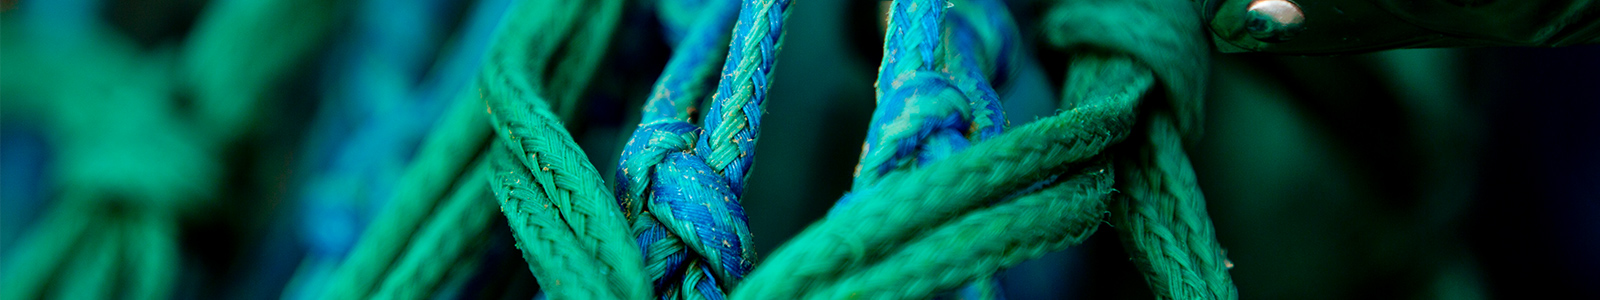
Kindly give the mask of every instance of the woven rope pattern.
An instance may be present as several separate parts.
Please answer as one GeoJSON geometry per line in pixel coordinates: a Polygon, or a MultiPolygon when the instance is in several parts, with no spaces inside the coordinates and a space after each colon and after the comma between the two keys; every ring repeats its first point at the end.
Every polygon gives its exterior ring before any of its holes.
{"type": "Polygon", "coordinates": [[[736,14],[736,1],[710,1],[686,39],[680,42],[645,107],[640,126],[626,145],[618,165],[616,191],[618,200],[631,224],[645,258],[645,268],[655,286],[657,297],[719,299],[752,269],[755,255],[746,217],[739,198],[751,162],[763,103],[776,53],[783,32],[782,23],[788,2],[747,1],[736,14]],[[736,140],[710,139],[703,129],[689,119],[703,94],[698,88],[711,81],[707,72],[717,58],[718,43],[729,40],[729,26],[738,15],[717,91],[706,117],[707,127],[721,124],[727,138],[736,140]]]}
{"type": "Polygon", "coordinates": [[[480,96],[487,104],[498,140],[491,147],[491,186],[526,262],[548,296],[558,298],[642,299],[647,295],[640,256],[612,194],[556,116],[571,116],[581,93],[594,72],[621,14],[621,1],[546,1],[525,1],[516,5],[501,30],[478,85],[480,96]]]}

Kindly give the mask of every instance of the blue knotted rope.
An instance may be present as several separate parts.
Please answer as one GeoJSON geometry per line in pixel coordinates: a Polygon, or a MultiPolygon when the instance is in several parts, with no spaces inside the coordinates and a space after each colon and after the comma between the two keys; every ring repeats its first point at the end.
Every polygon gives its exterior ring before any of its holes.
{"type": "MultiPolygon", "coordinates": [[[[1016,59],[1016,30],[1001,2],[975,0],[950,4],[961,7],[947,17],[945,1],[895,1],[891,10],[883,58],[878,79],[878,103],[855,181],[856,189],[868,188],[889,173],[936,161],[1001,133],[1006,123],[997,92],[990,83],[991,78],[1004,81],[1016,59]]],[[[992,280],[980,280],[963,288],[960,292],[978,298],[996,299],[998,284],[992,280]]],[[[853,198],[844,196],[836,207],[845,207],[853,198]]]]}
{"type": "Polygon", "coordinates": [[[854,184],[854,189],[863,189],[876,183],[878,179],[892,171],[929,162],[963,149],[972,143],[992,137],[1003,131],[1005,120],[997,94],[987,78],[1008,77],[1015,55],[1015,28],[998,3],[963,2],[955,17],[941,27],[946,8],[945,1],[895,1],[891,13],[885,44],[885,52],[878,78],[878,107],[875,112],[854,184]]]}
{"type": "MultiPolygon", "coordinates": [[[[644,106],[640,125],[625,147],[617,169],[615,192],[645,258],[645,269],[654,285],[656,295],[662,299],[686,297],[720,299],[752,269],[755,256],[750,232],[740,199],[752,160],[762,109],[789,1],[749,1],[740,6],[733,0],[717,0],[698,8],[699,18],[675,47],[675,52],[644,106]],[[707,130],[693,124],[692,113],[703,97],[717,59],[722,59],[719,45],[727,41],[736,6],[741,8],[713,101],[704,119],[707,130]]],[[[663,4],[663,10],[685,10],[685,4],[663,4]]],[[[666,19],[669,38],[678,26],[666,19]]]]}

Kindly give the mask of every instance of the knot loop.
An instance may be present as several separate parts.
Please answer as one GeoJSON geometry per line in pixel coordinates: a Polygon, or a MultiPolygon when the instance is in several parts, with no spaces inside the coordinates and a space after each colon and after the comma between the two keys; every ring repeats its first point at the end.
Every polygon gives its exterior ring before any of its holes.
{"type": "Polygon", "coordinates": [[[637,235],[637,240],[645,257],[645,264],[658,290],[693,289],[703,293],[721,295],[744,277],[753,266],[754,250],[746,216],[734,189],[728,180],[713,169],[705,157],[695,154],[696,138],[704,131],[697,126],[681,121],[665,121],[639,127],[625,148],[617,175],[619,200],[637,235]]]}
{"type": "Polygon", "coordinates": [[[858,171],[857,188],[864,188],[874,182],[876,177],[881,176],[901,167],[915,166],[966,148],[970,143],[968,136],[971,132],[973,109],[967,96],[942,74],[931,71],[908,72],[909,78],[897,79],[885,88],[885,95],[874,115],[873,128],[869,131],[861,165],[863,169],[858,171]]]}

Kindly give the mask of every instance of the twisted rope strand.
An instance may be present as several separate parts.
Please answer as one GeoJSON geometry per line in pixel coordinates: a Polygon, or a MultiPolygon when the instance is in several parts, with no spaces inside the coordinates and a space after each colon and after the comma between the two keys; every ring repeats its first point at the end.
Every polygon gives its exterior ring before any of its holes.
{"type": "Polygon", "coordinates": [[[1151,116],[1142,145],[1131,155],[1119,157],[1118,188],[1126,193],[1115,207],[1112,222],[1117,226],[1130,255],[1144,274],[1148,283],[1158,299],[1237,299],[1237,291],[1231,282],[1225,257],[1205,208],[1204,197],[1199,190],[1192,167],[1182,148],[1182,138],[1171,117],[1160,112],[1151,116]]]}
{"type": "Polygon", "coordinates": [[[1046,38],[1054,46],[1070,49],[1097,49],[1074,57],[1072,69],[1100,69],[1111,76],[1085,76],[1076,71],[1070,74],[1063,94],[1085,94],[1127,75],[1143,77],[1152,74],[1160,79],[1166,91],[1166,104],[1147,109],[1149,118],[1140,125],[1140,138],[1124,148],[1127,153],[1117,158],[1118,189],[1127,192],[1113,209],[1112,220],[1155,295],[1161,299],[1235,299],[1237,293],[1227,272],[1226,260],[1216,239],[1191,167],[1181,147],[1183,140],[1198,137],[1208,52],[1193,3],[1180,0],[1148,0],[1128,1],[1089,0],[1060,2],[1045,16],[1046,38]]]}
{"type": "Polygon", "coordinates": [[[753,161],[755,142],[759,132],[760,121],[778,49],[782,43],[784,29],[783,24],[788,15],[790,0],[749,0],[742,5],[717,90],[713,97],[713,102],[706,114],[704,127],[707,131],[696,144],[696,154],[705,159],[709,166],[727,179],[735,195],[742,195],[746,177],[753,161]]]}
{"type": "Polygon", "coordinates": [[[531,271],[551,298],[641,299],[647,296],[640,257],[617,205],[598,174],[552,109],[571,117],[580,94],[590,79],[621,14],[621,1],[590,3],[579,1],[529,0],[518,4],[499,35],[478,85],[481,98],[487,103],[498,140],[490,149],[495,153],[491,185],[531,271]]]}
{"type": "Polygon", "coordinates": [[[707,6],[687,39],[682,41],[646,104],[640,125],[628,143],[619,162],[616,190],[619,203],[628,217],[645,258],[646,268],[660,298],[719,298],[740,281],[751,268],[756,255],[740,199],[751,160],[768,82],[783,31],[782,24],[788,2],[747,2],[740,9],[721,77],[705,122],[710,128],[727,130],[724,136],[739,140],[714,139],[689,119],[701,93],[696,89],[707,82],[710,63],[717,41],[727,39],[728,25],[732,22],[734,1],[716,1],[707,6]],[[717,164],[716,158],[732,159],[717,164]]]}
{"type": "Polygon", "coordinates": [[[871,266],[856,272],[807,296],[813,299],[861,298],[866,299],[920,299],[973,282],[974,278],[986,278],[1005,267],[1080,243],[1094,232],[1106,210],[1106,199],[1111,195],[1112,173],[1109,163],[1102,160],[1087,165],[1070,178],[1035,193],[1029,194],[993,207],[981,209],[959,217],[908,242],[904,247],[871,266]]]}
{"type": "Polygon", "coordinates": [[[925,229],[944,223],[961,213],[983,205],[1082,162],[1123,138],[1133,122],[1134,106],[1151,82],[1145,81],[1125,86],[1122,93],[1107,95],[1102,101],[1078,107],[1020,127],[916,170],[886,176],[878,187],[849,194],[863,201],[834,211],[828,217],[813,225],[773,253],[761,269],[754,270],[733,296],[737,299],[754,299],[784,295],[797,295],[838,279],[847,270],[855,270],[886,254],[925,229]]]}
{"type": "Polygon", "coordinates": [[[497,143],[491,146],[494,173],[491,177],[491,186],[507,219],[518,247],[539,283],[543,293],[552,297],[579,299],[597,299],[614,298],[643,299],[642,289],[635,295],[624,295],[629,291],[609,288],[603,282],[610,280],[594,253],[574,230],[562,221],[562,216],[550,206],[548,196],[537,186],[529,183],[536,182],[534,176],[513,157],[513,153],[505,147],[497,143]]]}
{"type": "Polygon", "coordinates": [[[498,129],[501,151],[509,151],[495,162],[494,188],[530,268],[552,297],[590,297],[636,299],[646,296],[641,261],[634,242],[611,192],[603,187],[599,174],[541,99],[534,95],[506,93],[489,84],[484,97],[489,104],[493,122],[498,129]],[[588,264],[591,260],[593,267],[560,270],[564,266],[588,264]],[[561,237],[546,235],[552,231],[563,233],[561,237]]]}

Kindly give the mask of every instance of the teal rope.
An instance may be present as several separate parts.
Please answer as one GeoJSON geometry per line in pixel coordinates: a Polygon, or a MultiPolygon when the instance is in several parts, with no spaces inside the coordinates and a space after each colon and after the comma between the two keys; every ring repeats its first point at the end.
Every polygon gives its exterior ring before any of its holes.
{"type": "MultiPolygon", "coordinates": [[[[979,210],[955,219],[905,243],[901,250],[880,259],[877,263],[856,271],[836,283],[809,294],[810,299],[870,298],[883,299],[918,299],[990,276],[998,270],[1081,242],[1093,234],[1106,210],[1106,200],[1112,192],[1112,170],[1107,162],[1098,160],[1089,163],[1075,175],[1038,192],[1022,196],[995,207],[979,210]]],[[[990,291],[984,295],[992,298],[996,291],[990,291]]],[[[979,284],[981,289],[992,284],[979,284]]]]}
{"type": "MultiPolygon", "coordinates": [[[[1123,139],[1133,123],[1134,107],[1146,89],[1136,84],[1126,86],[1118,93],[1105,95],[1096,101],[1014,129],[919,169],[885,176],[879,185],[846,196],[856,198],[856,203],[834,211],[774,252],[734,293],[734,299],[758,299],[804,295],[837,282],[851,270],[857,270],[876,264],[908,241],[967,212],[987,207],[992,202],[1063,171],[1078,169],[1107,147],[1123,139]]],[[[929,284],[928,278],[950,271],[947,265],[911,265],[921,277],[905,278],[907,284],[929,284]]],[[[989,265],[974,265],[975,273],[993,272],[989,265]]]]}
{"type": "Polygon", "coordinates": [[[553,112],[552,105],[562,105],[560,111],[574,111],[578,97],[605,51],[606,41],[621,15],[621,1],[529,1],[518,3],[500,32],[478,84],[479,96],[486,101],[498,139],[491,147],[491,187],[529,267],[549,297],[589,299],[639,299],[648,296],[638,249],[610,191],[606,190],[600,176],[553,112]]]}
{"type": "MultiPolygon", "coordinates": [[[[1194,4],[1181,0],[1149,0],[1127,1],[1094,0],[1090,1],[1066,1],[1058,4],[1045,16],[1046,40],[1053,46],[1071,50],[1088,50],[1074,58],[1073,67],[1098,68],[1145,77],[1147,73],[1159,78],[1166,92],[1166,102],[1151,105],[1133,140],[1116,156],[1117,189],[1125,192],[1113,209],[1112,219],[1133,261],[1142,271],[1153,293],[1160,299],[1236,299],[1237,292],[1227,272],[1226,258],[1215,234],[1182,144],[1199,136],[1209,52],[1194,4]]],[[[1114,82],[1125,76],[1083,76],[1070,72],[1065,93],[1078,93],[1114,82]]],[[[1075,105],[1070,100],[1064,106],[1075,105]]]]}
{"type": "Polygon", "coordinates": [[[1238,293],[1231,280],[1223,250],[1217,240],[1191,165],[1182,147],[1181,135],[1168,115],[1160,113],[1152,115],[1142,135],[1146,138],[1132,155],[1118,156],[1118,189],[1125,193],[1113,210],[1112,219],[1136,264],[1144,273],[1152,291],[1160,299],[1236,299],[1238,293]]]}

